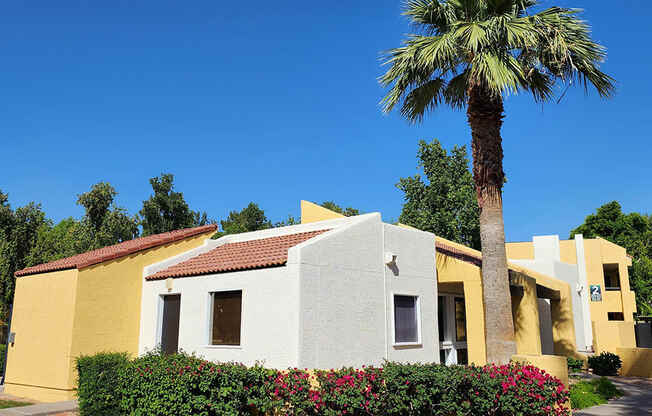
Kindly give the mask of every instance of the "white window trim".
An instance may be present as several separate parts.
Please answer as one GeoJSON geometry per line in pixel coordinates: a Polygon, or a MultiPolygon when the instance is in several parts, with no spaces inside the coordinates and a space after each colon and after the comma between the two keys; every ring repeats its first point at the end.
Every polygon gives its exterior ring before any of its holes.
{"type": "Polygon", "coordinates": [[[420,304],[421,302],[421,298],[418,294],[401,292],[391,292],[391,328],[393,347],[423,347],[422,338],[422,329],[421,308],[420,304]],[[417,331],[417,342],[397,342],[396,339],[395,314],[395,296],[408,296],[416,298],[417,331]]]}
{"type": "Polygon", "coordinates": [[[235,350],[242,349],[245,343],[244,336],[244,326],[245,318],[244,314],[245,306],[245,289],[240,287],[233,288],[214,290],[208,292],[207,300],[206,335],[206,345],[202,346],[202,348],[209,349],[228,349],[235,350]],[[240,327],[240,345],[212,345],[212,339],[213,315],[214,303],[214,293],[233,292],[236,291],[241,291],[241,304],[240,327]]]}
{"type": "Polygon", "coordinates": [[[179,325],[179,345],[181,340],[181,316],[182,310],[181,297],[181,292],[177,291],[175,292],[170,292],[162,293],[158,294],[157,309],[157,323],[155,348],[160,349],[162,345],[162,331],[163,323],[164,303],[164,299],[166,296],[179,295],[180,297],[179,325]]]}

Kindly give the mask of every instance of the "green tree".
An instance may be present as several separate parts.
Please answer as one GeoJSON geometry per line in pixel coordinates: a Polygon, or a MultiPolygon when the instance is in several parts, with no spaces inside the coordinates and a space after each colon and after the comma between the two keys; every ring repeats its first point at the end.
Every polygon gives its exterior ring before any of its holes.
{"type": "Polygon", "coordinates": [[[267,218],[264,211],[256,203],[250,202],[247,207],[246,207],[240,211],[231,211],[228,216],[227,219],[220,221],[222,229],[222,231],[215,234],[212,238],[217,238],[229,234],[235,234],[272,228],[272,224],[267,218]]]}
{"type": "Polygon", "coordinates": [[[479,208],[477,203],[472,175],[469,169],[469,163],[466,146],[454,146],[449,155],[438,140],[434,140],[430,143],[420,141],[417,155],[419,168],[425,176],[425,180],[419,175],[400,179],[397,186],[404,194],[405,201],[399,218],[400,222],[422,230],[431,232],[445,238],[480,250],[479,208]]]}
{"type": "Polygon", "coordinates": [[[144,236],[166,232],[174,230],[204,225],[209,223],[206,213],[195,212],[190,209],[181,192],[174,191],[174,176],[168,173],[164,173],[159,177],[150,178],[150,183],[154,192],[148,200],[143,201],[143,206],[140,213],[144,236]]]}
{"type": "Polygon", "coordinates": [[[640,314],[648,315],[652,314],[652,220],[650,216],[637,213],[623,214],[621,205],[615,200],[599,207],[595,214],[588,215],[582,224],[570,232],[570,239],[576,234],[581,234],[586,238],[600,237],[626,248],[628,254],[632,256],[632,266],[629,271],[629,275],[632,289],[636,292],[637,307],[640,314]]]}
{"type": "Polygon", "coordinates": [[[609,97],[614,92],[613,79],[599,70],[599,65],[606,57],[605,48],[591,40],[589,26],[578,18],[578,10],[556,7],[537,11],[538,0],[407,0],[404,13],[419,33],[407,36],[403,46],[389,51],[385,63],[390,66],[379,82],[390,90],[382,102],[385,113],[399,106],[402,115],[411,122],[420,122],[426,113],[444,104],[459,110],[465,107],[472,138],[473,175],[480,212],[480,232],[483,255],[482,270],[487,360],[491,362],[506,363],[516,351],[509,289],[502,206],[502,188],[505,181],[501,132],[504,115],[503,98],[510,94],[531,93],[536,101],[552,100],[555,83],[593,85],[602,97],[609,97]]]}
{"type": "MultiPolygon", "coordinates": [[[[51,221],[47,219],[39,204],[31,202],[25,206],[17,208],[11,215],[10,224],[0,236],[0,302],[2,302],[2,314],[5,318],[7,311],[7,305],[12,304],[15,284],[14,272],[28,266],[29,254],[37,239],[39,230],[44,226],[51,226],[51,221]]],[[[5,201],[5,206],[9,205],[5,201]]]]}
{"type": "Polygon", "coordinates": [[[92,186],[91,190],[78,196],[77,204],[85,207],[85,214],[80,224],[87,230],[77,230],[76,234],[78,238],[82,237],[89,241],[83,245],[78,249],[82,252],[111,245],[130,240],[139,236],[138,221],[137,217],[129,215],[125,209],[116,205],[115,200],[117,193],[111,184],[105,182],[101,182],[92,186]]]}
{"type": "Polygon", "coordinates": [[[324,201],[321,205],[322,207],[338,213],[348,217],[360,215],[360,210],[350,207],[343,208],[337,204],[333,201],[324,201]]]}

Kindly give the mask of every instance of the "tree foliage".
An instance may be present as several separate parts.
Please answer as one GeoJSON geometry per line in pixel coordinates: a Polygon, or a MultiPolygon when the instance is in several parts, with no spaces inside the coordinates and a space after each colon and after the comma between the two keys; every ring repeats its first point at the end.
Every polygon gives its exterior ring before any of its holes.
{"type": "Polygon", "coordinates": [[[344,208],[345,207],[340,206],[333,201],[324,201],[321,205],[322,207],[338,213],[348,217],[360,215],[360,211],[357,209],[352,207],[348,207],[344,208]]]}
{"type": "Polygon", "coordinates": [[[429,143],[422,140],[419,144],[417,155],[418,167],[424,174],[425,178],[418,174],[412,177],[402,178],[396,186],[403,192],[405,201],[399,218],[400,222],[480,250],[479,209],[475,194],[473,179],[470,172],[466,146],[454,146],[449,154],[437,139],[429,143]]]}
{"type": "Polygon", "coordinates": [[[183,197],[183,193],[174,191],[174,175],[168,173],[164,173],[159,177],[150,178],[150,183],[152,187],[153,193],[148,200],[143,201],[143,206],[140,212],[142,229],[144,236],[208,224],[209,221],[205,212],[192,211],[183,197]]]}
{"type": "Polygon", "coordinates": [[[632,266],[629,271],[631,286],[636,293],[637,306],[640,314],[652,315],[652,216],[638,213],[623,214],[621,205],[616,201],[612,201],[598,208],[595,214],[588,215],[582,224],[570,232],[571,239],[576,234],[581,234],[586,238],[600,237],[626,248],[628,254],[633,257],[632,266]]]}
{"type": "Polygon", "coordinates": [[[255,202],[249,202],[248,206],[239,211],[231,211],[226,219],[221,221],[222,231],[215,234],[212,238],[217,238],[229,234],[235,234],[272,228],[272,224],[266,216],[264,210],[259,207],[255,202]]]}
{"type": "Polygon", "coordinates": [[[15,284],[14,272],[28,266],[29,255],[38,237],[38,233],[41,228],[51,226],[51,221],[47,219],[39,204],[31,202],[25,206],[12,211],[8,202],[7,195],[0,192],[0,199],[5,201],[0,203],[4,230],[0,230],[0,302],[2,302],[1,315],[6,318],[7,309],[6,305],[12,303],[15,284]]]}

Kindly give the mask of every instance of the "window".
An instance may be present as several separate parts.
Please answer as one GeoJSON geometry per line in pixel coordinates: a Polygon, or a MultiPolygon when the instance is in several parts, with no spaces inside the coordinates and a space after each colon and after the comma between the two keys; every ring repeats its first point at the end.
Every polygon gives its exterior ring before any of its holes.
{"type": "Polygon", "coordinates": [[[604,264],[603,266],[605,290],[610,291],[614,291],[621,290],[620,279],[619,273],[618,264],[604,264]]]}
{"type": "Polygon", "coordinates": [[[414,296],[396,295],[394,297],[394,337],[395,343],[419,343],[418,314],[418,297],[414,296]]]}
{"type": "Polygon", "coordinates": [[[438,315],[439,341],[442,342],[445,340],[445,333],[446,329],[444,315],[445,317],[445,309],[446,305],[445,301],[445,297],[442,296],[438,296],[438,315]]]}
{"type": "Polygon", "coordinates": [[[611,321],[624,321],[624,314],[621,312],[608,312],[608,320],[611,321]]]}
{"type": "Polygon", "coordinates": [[[226,292],[219,292],[213,293],[212,325],[211,338],[211,345],[239,346],[241,335],[241,319],[242,291],[230,291],[226,292]]]}
{"type": "Polygon", "coordinates": [[[466,323],[465,302],[464,298],[456,297],[455,300],[455,314],[456,336],[456,342],[467,342],[466,327],[466,323]]]}

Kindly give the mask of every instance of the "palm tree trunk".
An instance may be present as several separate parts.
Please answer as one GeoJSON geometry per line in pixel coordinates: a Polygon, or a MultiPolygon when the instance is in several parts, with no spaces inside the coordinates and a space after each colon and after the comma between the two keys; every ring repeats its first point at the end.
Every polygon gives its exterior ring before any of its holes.
{"type": "Polygon", "coordinates": [[[482,251],[482,273],[487,361],[502,364],[508,363],[516,350],[509,285],[502,206],[502,188],[505,178],[502,166],[503,156],[500,131],[503,117],[503,107],[502,98],[493,96],[481,87],[473,85],[468,92],[469,97],[467,116],[472,132],[473,173],[480,213],[480,231],[482,251]]]}

